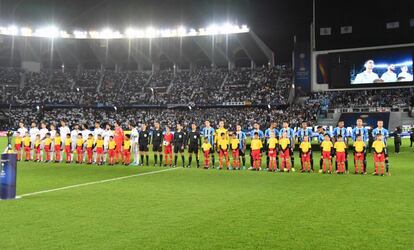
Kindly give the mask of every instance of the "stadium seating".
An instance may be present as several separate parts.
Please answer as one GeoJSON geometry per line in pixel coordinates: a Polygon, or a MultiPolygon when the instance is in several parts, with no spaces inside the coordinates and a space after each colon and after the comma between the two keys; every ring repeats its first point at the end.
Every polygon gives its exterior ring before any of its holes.
{"type": "MultiPolygon", "coordinates": [[[[131,71],[127,72],[117,72],[109,70],[104,71],[98,70],[85,70],[80,73],[68,70],[64,72],[57,70],[49,72],[43,71],[36,73],[25,73],[24,88],[16,90],[5,98],[2,103],[21,104],[63,104],[86,105],[112,105],[125,106],[137,104],[143,105],[154,104],[216,105],[231,102],[246,102],[254,104],[261,104],[286,105],[291,83],[291,68],[284,66],[280,66],[270,69],[262,67],[253,70],[248,68],[234,70],[201,68],[193,71],[184,70],[175,73],[171,70],[164,70],[152,73],[131,71]]],[[[6,73],[1,76],[2,83],[20,82],[19,70],[3,69],[6,73]]]]}

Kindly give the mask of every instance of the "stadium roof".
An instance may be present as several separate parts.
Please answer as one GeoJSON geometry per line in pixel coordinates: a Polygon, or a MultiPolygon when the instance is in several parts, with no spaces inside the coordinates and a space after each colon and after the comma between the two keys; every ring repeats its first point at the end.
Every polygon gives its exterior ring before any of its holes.
{"type": "Polygon", "coordinates": [[[274,66],[274,54],[269,48],[253,31],[246,29],[239,32],[231,32],[224,34],[219,32],[212,34],[202,30],[192,34],[163,36],[163,34],[145,37],[126,33],[118,37],[114,36],[108,39],[102,33],[98,34],[88,33],[88,37],[82,39],[76,38],[72,35],[52,34],[53,30],[36,31],[38,35],[26,36],[22,34],[8,33],[7,29],[0,30],[0,56],[0,64],[4,66],[12,65],[20,66],[22,61],[30,61],[39,62],[45,67],[59,67],[64,64],[66,68],[81,65],[86,68],[96,68],[100,67],[113,68],[117,65],[123,68],[134,69],[151,69],[152,67],[169,68],[175,65],[181,68],[188,68],[192,65],[199,66],[207,66],[214,65],[220,67],[226,67],[230,65],[250,64],[252,62],[258,65],[270,64],[274,66]]]}

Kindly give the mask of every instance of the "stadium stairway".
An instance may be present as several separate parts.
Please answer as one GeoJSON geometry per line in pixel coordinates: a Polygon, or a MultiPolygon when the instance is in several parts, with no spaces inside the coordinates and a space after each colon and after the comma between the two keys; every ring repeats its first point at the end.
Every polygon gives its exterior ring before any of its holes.
{"type": "Polygon", "coordinates": [[[98,85],[96,91],[99,93],[103,83],[104,77],[105,79],[105,75],[104,71],[101,71],[101,73],[98,85]]]}

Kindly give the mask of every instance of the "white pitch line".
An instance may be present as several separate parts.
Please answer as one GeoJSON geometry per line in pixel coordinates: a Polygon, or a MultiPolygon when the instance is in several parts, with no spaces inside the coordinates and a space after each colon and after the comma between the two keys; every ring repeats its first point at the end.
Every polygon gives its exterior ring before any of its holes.
{"type": "Polygon", "coordinates": [[[80,187],[109,182],[126,179],[135,177],[148,175],[155,174],[168,171],[180,169],[178,168],[169,168],[171,169],[167,169],[149,172],[142,173],[131,175],[125,176],[109,179],[91,182],[80,184],[73,185],[64,187],[46,190],[30,193],[19,195],[19,197],[24,197],[37,195],[52,192],[63,190],[80,187]]]}

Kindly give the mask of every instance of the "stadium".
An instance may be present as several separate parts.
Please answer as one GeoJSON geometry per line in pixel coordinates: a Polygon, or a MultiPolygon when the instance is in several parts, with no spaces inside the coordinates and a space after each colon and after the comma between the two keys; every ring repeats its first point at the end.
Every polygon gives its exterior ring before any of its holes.
{"type": "Polygon", "coordinates": [[[414,3],[407,1],[344,1],[312,0],[283,1],[95,0],[87,1],[22,0],[0,2],[0,144],[2,151],[0,174],[0,243],[2,249],[348,249],[414,249],[413,185],[414,101],[413,63],[414,51],[414,3]]]}

